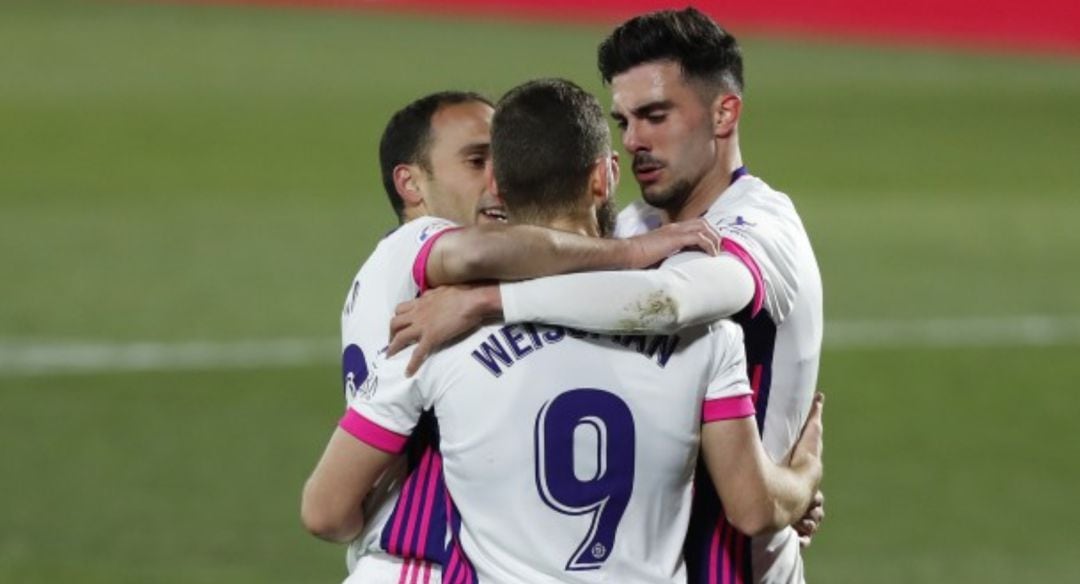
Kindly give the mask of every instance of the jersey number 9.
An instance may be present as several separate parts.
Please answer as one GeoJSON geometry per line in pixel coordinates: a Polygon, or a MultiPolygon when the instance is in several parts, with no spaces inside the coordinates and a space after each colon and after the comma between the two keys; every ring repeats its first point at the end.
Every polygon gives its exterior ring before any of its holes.
{"type": "Polygon", "coordinates": [[[626,403],[614,394],[600,389],[583,388],[566,391],[544,405],[536,417],[534,441],[537,490],[544,503],[559,513],[576,516],[591,514],[591,527],[567,563],[565,570],[590,570],[600,568],[612,553],[617,529],[629,502],[633,487],[635,450],[635,433],[633,416],[626,403]],[[582,450],[587,451],[588,460],[575,460],[575,454],[582,454],[582,450]],[[595,441],[595,453],[586,445],[595,441]],[[580,443],[575,447],[576,437],[580,443]]]}

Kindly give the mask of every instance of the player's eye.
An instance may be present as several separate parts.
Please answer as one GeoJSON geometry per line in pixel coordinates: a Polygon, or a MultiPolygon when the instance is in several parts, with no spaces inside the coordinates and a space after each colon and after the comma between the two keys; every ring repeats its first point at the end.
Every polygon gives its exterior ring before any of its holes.
{"type": "Polygon", "coordinates": [[[486,163],[486,158],[482,156],[471,156],[466,159],[466,164],[472,168],[477,169],[483,169],[486,163]]]}
{"type": "Polygon", "coordinates": [[[663,122],[666,120],[667,114],[665,113],[652,113],[647,115],[645,119],[651,124],[655,125],[663,122]]]}

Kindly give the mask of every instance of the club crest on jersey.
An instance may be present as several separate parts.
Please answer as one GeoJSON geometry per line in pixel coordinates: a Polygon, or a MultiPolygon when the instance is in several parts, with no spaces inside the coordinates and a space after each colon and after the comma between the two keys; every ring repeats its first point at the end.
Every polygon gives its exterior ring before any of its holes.
{"type": "Polygon", "coordinates": [[[424,227],[419,234],[418,241],[422,243],[434,234],[454,225],[448,221],[436,221],[424,227]]]}
{"type": "Polygon", "coordinates": [[[733,218],[724,218],[719,221],[716,226],[718,230],[722,231],[726,230],[738,233],[744,233],[750,229],[757,226],[757,224],[746,220],[741,214],[733,218]]]}
{"type": "Polygon", "coordinates": [[[358,398],[370,399],[374,394],[377,386],[377,376],[369,374],[368,364],[360,347],[354,344],[350,344],[343,353],[342,360],[342,377],[343,389],[347,400],[352,400],[358,398]]]}

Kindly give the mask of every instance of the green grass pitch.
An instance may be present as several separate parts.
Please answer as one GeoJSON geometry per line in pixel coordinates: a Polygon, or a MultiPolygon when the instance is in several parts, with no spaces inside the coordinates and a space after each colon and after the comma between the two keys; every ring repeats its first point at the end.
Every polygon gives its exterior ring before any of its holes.
{"type": "MultiPolygon", "coordinates": [[[[456,86],[496,95],[528,77],[564,76],[609,99],[594,69],[595,47],[605,28],[295,10],[21,0],[0,7],[0,344],[75,340],[108,342],[304,338],[335,338],[344,290],[360,261],[393,223],[378,178],[374,144],[392,110],[422,93],[456,86]]],[[[1076,59],[946,52],[745,36],[748,89],[742,137],[749,168],[795,198],[811,234],[824,273],[829,320],[1080,315],[1080,63],[1076,59]]],[[[341,408],[334,354],[323,365],[204,371],[0,376],[0,583],[287,583],[339,581],[344,571],[342,551],[305,535],[298,522],[299,490],[341,408]]],[[[824,354],[820,386],[827,391],[827,524],[806,557],[811,581],[822,583],[979,583],[1080,581],[1074,555],[1080,514],[1070,500],[1080,489],[1078,342],[1068,340],[1043,346],[830,348],[824,354]]],[[[626,203],[637,194],[628,173],[619,197],[626,203]]]]}

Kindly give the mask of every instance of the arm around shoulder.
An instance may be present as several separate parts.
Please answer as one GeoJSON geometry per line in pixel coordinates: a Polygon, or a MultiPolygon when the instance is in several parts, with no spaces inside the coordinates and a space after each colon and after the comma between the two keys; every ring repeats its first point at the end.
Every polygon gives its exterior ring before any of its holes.
{"type": "Polygon", "coordinates": [[[362,502],[378,477],[394,458],[394,454],[378,449],[361,441],[339,426],[333,433],[322,456],[303,489],[301,508],[301,519],[304,526],[310,533],[322,539],[344,543],[350,541],[359,535],[363,527],[362,502]]]}
{"type": "Polygon", "coordinates": [[[504,317],[509,322],[536,321],[600,332],[649,332],[670,333],[692,325],[711,322],[738,312],[751,303],[756,292],[755,281],[745,265],[728,253],[713,257],[695,253],[678,255],[656,270],[586,273],[552,277],[500,286],[504,317]]]}
{"type": "Polygon", "coordinates": [[[802,436],[786,465],[777,465],[770,460],[761,443],[753,417],[734,418],[707,423],[702,428],[702,455],[730,522],[739,530],[751,536],[778,530],[795,522],[809,507],[822,478],[821,443],[822,429],[821,425],[822,401],[819,397],[814,403],[802,436]]]}

